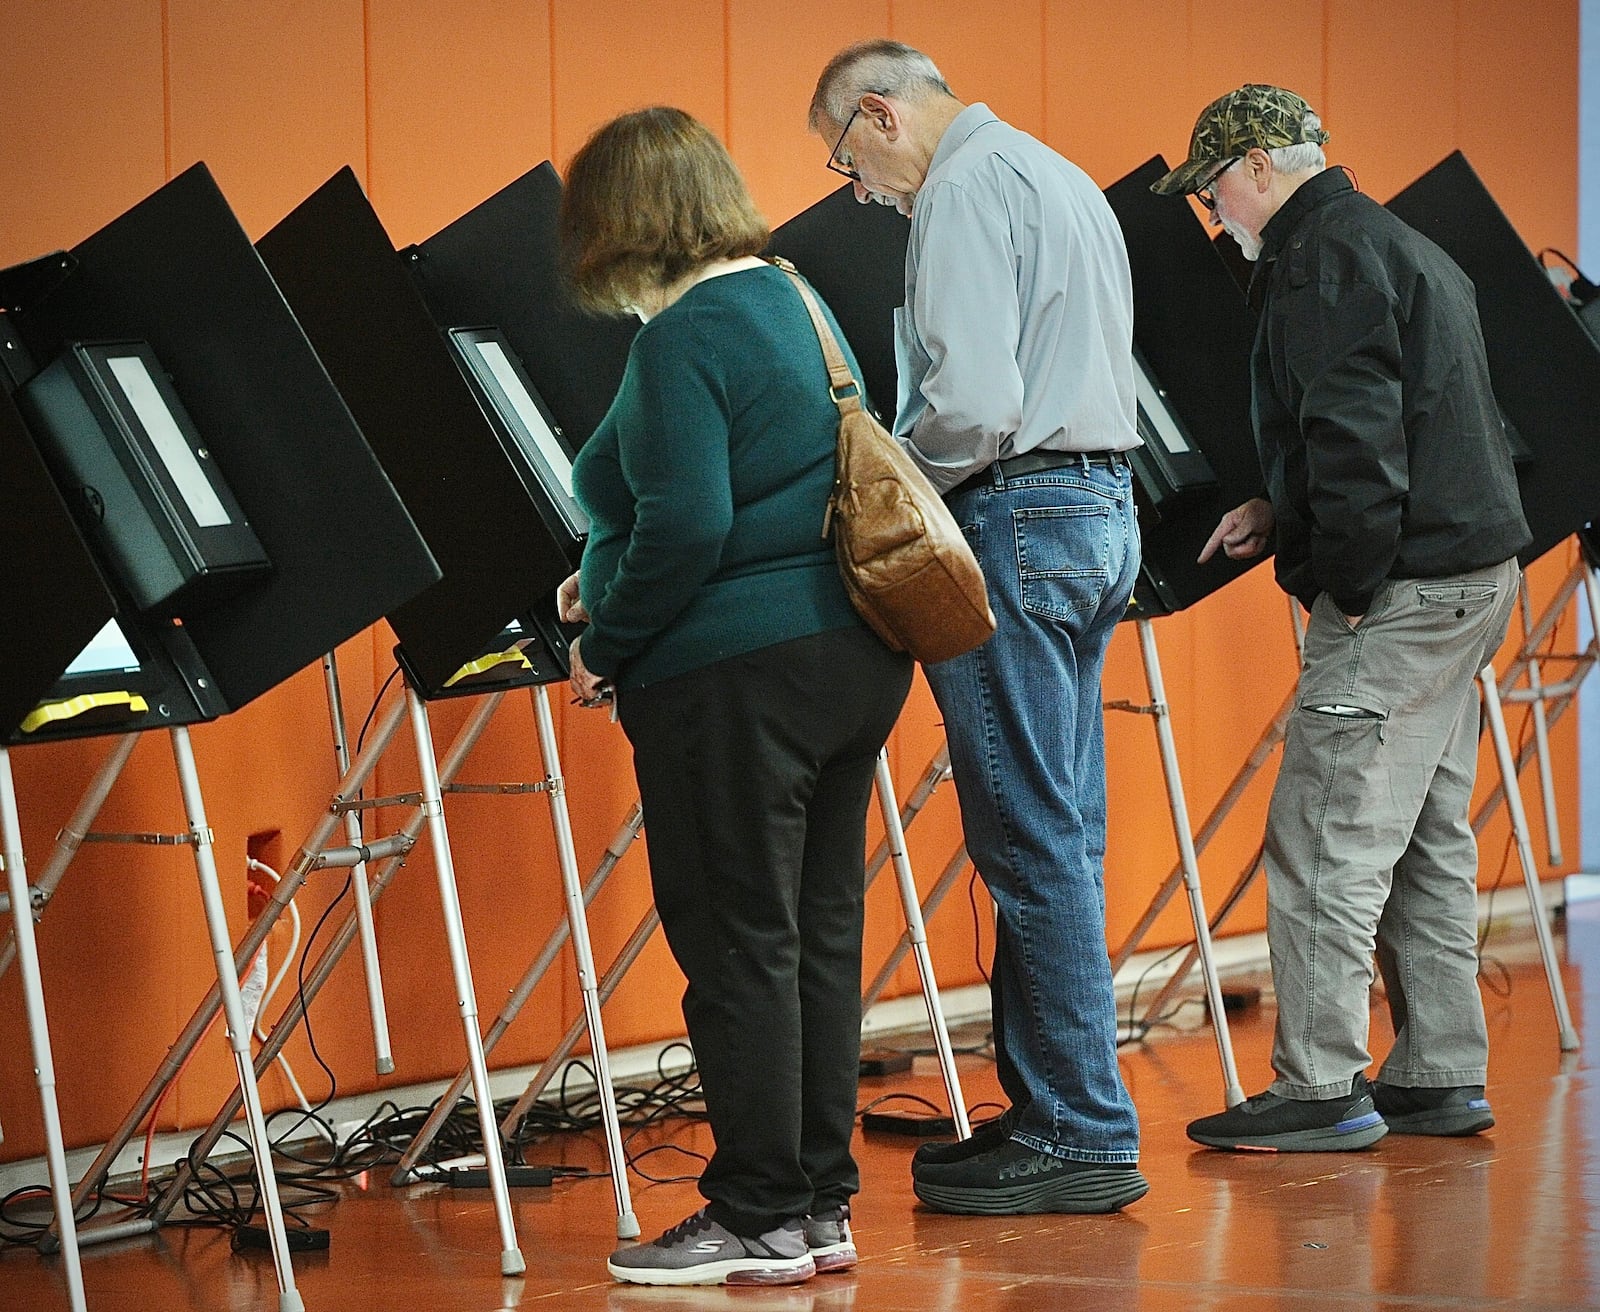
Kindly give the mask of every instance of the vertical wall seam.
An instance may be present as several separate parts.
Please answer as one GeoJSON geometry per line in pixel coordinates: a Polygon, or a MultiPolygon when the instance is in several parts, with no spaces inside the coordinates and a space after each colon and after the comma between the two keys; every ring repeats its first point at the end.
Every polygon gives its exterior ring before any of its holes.
{"type": "Polygon", "coordinates": [[[374,105],[372,43],[371,0],[362,0],[363,92],[364,187],[369,197],[373,195],[374,181],[373,109],[374,105]]]}
{"type": "Polygon", "coordinates": [[[1048,20],[1049,0],[1040,0],[1039,24],[1040,40],[1039,68],[1040,82],[1040,93],[1039,106],[1040,110],[1039,129],[1040,139],[1049,142],[1050,138],[1049,103],[1049,68],[1048,49],[1049,25],[1048,20]]]}
{"type": "Polygon", "coordinates": [[[555,0],[546,0],[548,49],[548,85],[550,105],[550,156],[552,163],[559,167],[557,160],[557,140],[556,61],[556,25],[555,0]]]}
{"type": "Polygon", "coordinates": [[[1331,109],[1332,80],[1331,65],[1332,43],[1332,9],[1337,0],[1323,0],[1321,30],[1321,84],[1318,103],[1324,116],[1331,109]]]}
{"type": "Polygon", "coordinates": [[[1451,135],[1455,148],[1462,149],[1462,87],[1463,75],[1461,55],[1461,41],[1462,11],[1461,0],[1455,0],[1453,8],[1452,43],[1452,86],[1453,90],[1451,135]]]}
{"type": "Polygon", "coordinates": [[[170,180],[173,176],[173,139],[170,16],[170,0],[161,0],[161,53],[163,137],[163,180],[170,180]]]}

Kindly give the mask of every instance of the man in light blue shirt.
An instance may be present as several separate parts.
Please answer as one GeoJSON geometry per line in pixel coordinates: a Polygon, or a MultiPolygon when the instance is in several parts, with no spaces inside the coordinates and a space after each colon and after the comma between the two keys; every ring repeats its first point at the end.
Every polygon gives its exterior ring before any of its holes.
{"type": "Polygon", "coordinates": [[[1127,605],[1140,562],[1126,450],[1136,445],[1131,277],[1120,229],[1102,193],[1082,170],[980,105],[959,102],[927,56],[897,42],[879,40],[848,47],[824,69],[810,108],[810,126],[832,149],[827,166],[853,180],[857,200],[890,204],[911,218],[904,307],[895,312],[899,399],[894,433],[947,499],[983,566],[999,628],[975,651],[925,670],[944,719],[968,851],[997,905],[997,939],[991,988],[999,1078],[1011,1107],[961,1145],[923,1145],[912,1162],[915,1194],[930,1207],[961,1213],[1110,1212],[1141,1198],[1149,1186],[1136,1168],[1139,1124],[1116,1062],[1114,996],[1105,938],[1103,870],[1106,801],[1100,682],[1107,644],[1127,605]]]}

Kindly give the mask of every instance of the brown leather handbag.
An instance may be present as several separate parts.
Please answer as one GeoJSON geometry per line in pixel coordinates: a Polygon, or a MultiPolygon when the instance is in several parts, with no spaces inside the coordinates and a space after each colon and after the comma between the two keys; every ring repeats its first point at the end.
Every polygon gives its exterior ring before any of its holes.
{"type": "Polygon", "coordinates": [[[865,621],[893,650],[908,652],[925,665],[947,660],[973,649],[994,633],[995,625],[981,568],[944,501],[903,449],[863,406],[859,388],[810,287],[787,260],[775,262],[792,280],[808,308],[828,370],[831,397],[839,409],[836,483],[823,521],[823,537],[832,531],[836,555],[847,594],[865,621]]]}

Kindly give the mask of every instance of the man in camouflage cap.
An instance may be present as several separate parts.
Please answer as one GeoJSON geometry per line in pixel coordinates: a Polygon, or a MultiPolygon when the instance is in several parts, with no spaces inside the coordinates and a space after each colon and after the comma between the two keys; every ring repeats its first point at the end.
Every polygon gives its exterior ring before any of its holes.
{"type": "Polygon", "coordinates": [[[1192,194],[1206,187],[1222,165],[1242,156],[1252,147],[1267,150],[1308,143],[1320,146],[1329,139],[1308,104],[1295,93],[1270,85],[1248,84],[1213,101],[1201,112],[1192,134],[1187,161],[1154,183],[1152,190],[1161,195],[1192,194]]]}
{"type": "Polygon", "coordinates": [[[1153,185],[1158,193],[1195,195],[1256,265],[1250,291],[1261,312],[1251,363],[1254,427],[1265,492],[1226,514],[1199,557],[1251,558],[1272,549],[1279,584],[1309,610],[1297,696],[1267,820],[1268,937],[1278,1011],[1270,1090],[1187,1128],[1192,1140],[1218,1148],[1320,1151],[1365,1148],[1389,1132],[1431,1135],[1475,1134],[1495,1123],[1484,1093],[1488,1041],[1476,978],[1476,848],[1468,816],[1477,761],[1476,673],[1495,655],[1516,597],[1518,552],[1529,542],[1502,422],[1492,393],[1472,284],[1443,251],[1325,166],[1321,122],[1301,98],[1281,88],[1250,84],[1212,103],[1199,115],[1186,162],[1153,185]],[[1373,951],[1385,981],[1396,1039],[1373,1084],[1365,1079],[1373,951]]]}

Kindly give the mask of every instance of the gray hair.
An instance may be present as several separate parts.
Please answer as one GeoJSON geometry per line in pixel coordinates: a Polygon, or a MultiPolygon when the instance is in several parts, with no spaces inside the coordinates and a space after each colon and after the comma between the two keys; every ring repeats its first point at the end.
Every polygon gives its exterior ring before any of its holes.
{"type": "Polygon", "coordinates": [[[1320,171],[1326,168],[1326,157],[1322,145],[1315,139],[1321,127],[1319,115],[1308,112],[1303,119],[1303,135],[1309,139],[1293,145],[1274,148],[1268,152],[1275,170],[1291,174],[1303,172],[1320,171]]]}
{"type": "Polygon", "coordinates": [[[836,128],[845,123],[863,95],[870,92],[914,103],[935,95],[954,96],[951,89],[931,58],[907,45],[886,38],[860,42],[841,50],[829,63],[820,76],[808,112],[808,129],[816,131],[830,125],[836,128]]]}

